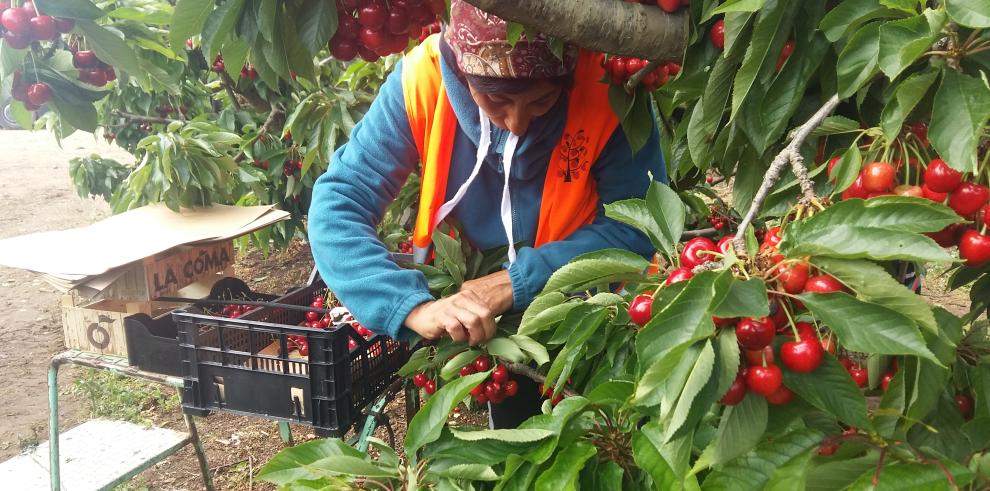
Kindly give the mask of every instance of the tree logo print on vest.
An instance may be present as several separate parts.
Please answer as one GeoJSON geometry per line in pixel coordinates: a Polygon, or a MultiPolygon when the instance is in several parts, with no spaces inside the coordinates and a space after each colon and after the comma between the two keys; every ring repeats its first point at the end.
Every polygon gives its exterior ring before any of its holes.
{"type": "Polygon", "coordinates": [[[581,172],[586,171],[588,167],[589,161],[587,158],[588,152],[587,144],[589,139],[584,130],[580,130],[574,135],[569,133],[565,134],[559,148],[559,152],[560,160],[558,164],[558,175],[563,178],[563,182],[570,182],[580,178],[581,172]]]}

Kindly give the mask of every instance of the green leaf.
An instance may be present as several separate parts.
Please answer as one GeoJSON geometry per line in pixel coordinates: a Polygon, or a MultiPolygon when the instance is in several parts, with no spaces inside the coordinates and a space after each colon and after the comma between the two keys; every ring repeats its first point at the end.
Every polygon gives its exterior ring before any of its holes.
{"type": "Polygon", "coordinates": [[[491,467],[481,464],[457,464],[438,470],[434,466],[430,468],[430,472],[442,477],[451,478],[457,480],[484,481],[496,481],[500,478],[491,467]]]}
{"type": "MultiPolygon", "coordinates": [[[[876,228],[905,232],[922,233],[935,232],[955,223],[960,223],[960,219],[953,210],[943,205],[920,198],[896,196],[884,196],[866,200],[848,200],[837,203],[823,212],[795,225],[826,228],[837,225],[847,225],[859,227],[876,228]]],[[[788,227],[785,231],[783,247],[789,238],[787,231],[793,227],[788,227]]]]}
{"type": "Polygon", "coordinates": [[[783,46],[789,34],[793,14],[797,8],[797,3],[784,1],[770,0],[767,5],[758,12],[753,32],[742,63],[734,78],[732,93],[732,106],[730,119],[736,120],[740,111],[754,84],[762,73],[768,71],[764,67],[776,63],[779,51],[771,48],[783,46]]]}
{"type": "Polygon", "coordinates": [[[990,0],[947,0],[943,3],[950,18],[961,25],[973,28],[986,28],[990,27],[990,0]]]}
{"type": "Polygon", "coordinates": [[[232,33],[235,23],[239,18],[244,8],[245,0],[231,0],[221,4],[218,8],[211,13],[205,22],[203,29],[202,40],[202,50],[207,60],[213,61],[220,52],[220,48],[232,33]]]}
{"type": "Polygon", "coordinates": [[[46,15],[57,17],[61,17],[82,20],[94,20],[103,17],[105,12],[96,6],[88,0],[37,0],[35,3],[38,9],[46,15]]]}
{"type": "Polygon", "coordinates": [[[99,59],[121,70],[133,75],[141,74],[139,61],[133,50],[128,46],[122,37],[102,26],[98,25],[91,21],[78,20],[75,27],[85,34],[88,45],[96,54],[99,59]]]}
{"type": "Polygon", "coordinates": [[[834,189],[836,193],[843,191],[853,184],[861,172],[862,164],[862,155],[858,146],[858,140],[854,140],[852,144],[844,151],[840,159],[837,163],[832,174],[832,179],[835,183],[834,189]]]}
{"type": "Polygon", "coordinates": [[[758,12],[767,2],[767,0],[727,0],[724,2],[711,12],[711,16],[722,14],[729,12],[758,12]]]}
{"type": "Polygon", "coordinates": [[[184,48],[186,40],[201,33],[208,17],[214,8],[214,2],[199,0],[177,0],[175,6],[170,27],[169,38],[171,46],[176,53],[184,57],[184,48]]]}
{"type": "Polygon", "coordinates": [[[744,42],[736,42],[723,53],[723,57],[717,58],[708,80],[703,96],[694,106],[688,125],[687,133],[688,145],[691,157],[696,165],[705,165],[711,160],[711,148],[733,86],[733,77],[742,59],[744,51],[744,42]]]}
{"type": "Polygon", "coordinates": [[[444,380],[448,381],[458,376],[461,368],[473,362],[479,355],[478,351],[468,350],[454,356],[445,364],[443,366],[440,372],[440,377],[444,380]]]}
{"type": "Polygon", "coordinates": [[[641,231],[649,238],[655,249],[663,251],[669,255],[673,249],[674,243],[667,241],[660,228],[659,224],[653,219],[645,199],[633,198],[634,199],[619,200],[604,205],[606,217],[631,226],[641,231]]]}
{"type": "Polygon", "coordinates": [[[324,459],[313,464],[312,466],[317,474],[324,476],[342,475],[349,476],[358,476],[372,478],[400,478],[400,471],[394,467],[389,467],[370,460],[367,455],[357,456],[341,455],[334,457],[324,459]]]}
{"type": "Polygon", "coordinates": [[[880,0],[880,3],[885,6],[902,11],[913,14],[915,13],[918,5],[918,0],[880,0]]]}
{"type": "Polygon", "coordinates": [[[444,268],[454,279],[456,284],[459,285],[464,281],[462,268],[466,266],[466,261],[459,243],[455,239],[438,229],[432,234],[432,240],[435,247],[436,256],[443,262],[444,268]]]}
{"type": "Polygon", "coordinates": [[[798,429],[787,433],[777,438],[765,442],[752,451],[729,462],[723,468],[713,471],[704,481],[703,490],[761,490],[768,483],[776,469],[798,456],[810,451],[821,443],[823,435],[817,431],[809,429],[798,429]]]}
{"type": "MultiPolygon", "coordinates": [[[[864,490],[889,491],[927,491],[961,489],[949,484],[946,475],[940,467],[934,464],[904,463],[895,463],[883,466],[878,475],[873,468],[863,473],[848,489],[853,491],[864,490]],[[875,487],[873,484],[875,477],[880,477],[875,487]]],[[[954,462],[942,462],[951,473],[958,486],[965,486],[973,477],[972,471],[954,462]]]]}
{"type": "Polygon", "coordinates": [[[874,263],[868,261],[819,258],[811,260],[817,267],[840,280],[844,284],[854,290],[858,297],[862,300],[885,306],[908,317],[933,334],[938,334],[938,328],[931,308],[922,296],[916,294],[891,276],[885,269],[874,263]]]}
{"type": "Polygon", "coordinates": [[[927,51],[940,35],[945,21],[944,11],[927,9],[924,14],[902,20],[883,23],[880,28],[878,66],[893,81],[901,72],[911,65],[927,51]]]}
{"type": "Polygon", "coordinates": [[[809,135],[813,137],[822,136],[828,136],[838,134],[857,132],[861,130],[859,122],[844,116],[838,115],[833,115],[824,119],[821,125],[809,135]]]}
{"type": "Polygon", "coordinates": [[[760,442],[767,427],[768,418],[767,403],[764,397],[751,393],[747,393],[743,401],[734,406],[728,406],[722,414],[714,441],[715,443],[712,465],[716,466],[729,461],[752,450],[760,442]]]}
{"type": "Polygon", "coordinates": [[[650,263],[641,256],[630,251],[619,249],[606,249],[599,251],[579,256],[552,274],[543,290],[543,294],[555,291],[568,292],[582,291],[609,283],[635,279],[641,276],[650,263]]]}
{"type": "Polygon", "coordinates": [[[825,33],[828,40],[835,43],[849,31],[872,19],[887,15],[890,11],[882,7],[877,0],[847,0],[840,3],[826,14],[818,27],[825,33]]]}
{"type": "Polygon", "coordinates": [[[556,491],[575,490],[577,478],[586,461],[597,454],[597,448],[587,442],[577,442],[562,449],[557,455],[552,465],[537,478],[534,488],[535,491],[556,491]]]}
{"type": "Polygon", "coordinates": [[[536,363],[537,367],[541,366],[549,362],[549,355],[545,346],[527,336],[526,335],[515,335],[510,335],[509,338],[536,363]]]}
{"type": "Polygon", "coordinates": [[[921,72],[913,74],[899,84],[884,107],[881,117],[881,126],[887,139],[892,140],[898,136],[906,119],[926,94],[937,77],[939,70],[932,68],[921,72]]]}
{"type": "Polygon", "coordinates": [[[527,357],[513,340],[503,337],[496,337],[483,344],[484,349],[491,354],[508,361],[516,363],[522,363],[527,361],[527,357]]]}
{"type": "Polygon", "coordinates": [[[556,305],[548,308],[527,319],[525,317],[518,331],[521,335],[533,336],[558,324],[566,318],[570,311],[583,304],[578,302],[570,302],[564,304],[556,305]]]}
{"type": "Polygon", "coordinates": [[[634,385],[631,381],[615,380],[611,380],[594,387],[588,394],[588,398],[592,404],[601,405],[612,403],[622,403],[632,395],[634,389],[634,385]]]}
{"type": "Polygon", "coordinates": [[[873,427],[868,418],[866,399],[847,371],[833,356],[826,354],[821,365],[812,373],[797,373],[784,369],[784,384],[813,406],[831,415],[848,425],[868,430],[873,427]]]}
{"type": "Polygon", "coordinates": [[[464,399],[472,389],[483,381],[489,376],[489,372],[481,372],[457,379],[445,385],[436,392],[416,414],[409,423],[405,440],[405,452],[407,456],[414,455],[417,450],[423,446],[436,440],[440,437],[442,429],[454,407],[464,399]]]}
{"type": "Polygon", "coordinates": [[[690,419],[689,414],[693,410],[707,412],[709,407],[700,404],[695,404],[695,399],[712,377],[715,366],[715,354],[710,340],[706,340],[700,352],[691,369],[688,377],[680,392],[676,405],[671,414],[670,420],[665,433],[665,441],[669,441],[690,419]]]}
{"type": "Polygon", "coordinates": [[[320,479],[321,475],[315,467],[322,463],[332,459],[345,456],[355,458],[361,458],[366,455],[336,438],[309,441],[283,450],[274,456],[268,463],[263,466],[256,476],[260,479],[279,485],[287,485],[295,481],[320,479]]]}
{"type": "Polygon", "coordinates": [[[954,70],[944,70],[941,84],[936,92],[929,131],[929,138],[934,148],[951,167],[964,172],[977,172],[977,146],[990,114],[990,97],[986,97],[990,90],[983,81],[954,70]]]}
{"type": "Polygon", "coordinates": [[[740,317],[761,317],[769,315],[769,305],[767,301],[767,288],[763,280],[754,278],[746,281],[733,279],[728,291],[724,298],[713,311],[714,315],[725,318],[740,317]]]}
{"type": "Polygon", "coordinates": [[[848,98],[857,92],[877,72],[880,47],[880,22],[874,22],[861,27],[851,38],[839,55],[837,66],[837,79],[840,99],[848,98]]]}
{"type": "Polygon", "coordinates": [[[802,226],[800,232],[793,230],[785,255],[792,257],[811,256],[823,256],[849,259],[896,260],[927,262],[954,262],[954,258],[930,238],[916,233],[903,232],[880,228],[874,228],[843,225],[835,225],[825,229],[814,229],[802,226]]]}
{"type": "MultiPolygon", "coordinates": [[[[669,255],[673,255],[675,251],[674,246],[680,242],[684,227],[686,210],[683,202],[675,191],[665,184],[652,180],[647,191],[646,201],[651,215],[659,228],[665,244],[671,244],[669,255]]],[[[667,252],[666,248],[662,250],[667,252]]]]}
{"type": "Polygon", "coordinates": [[[321,50],[326,48],[327,44],[336,31],[338,26],[337,9],[334,3],[323,0],[305,0],[297,11],[300,20],[298,24],[299,36],[303,46],[307,48],[311,56],[316,56],[321,50]]]}
{"type": "Polygon", "coordinates": [[[801,299],[813,314],[826,323],[838,336],[843,346],[852,351],[893,355],[911,355],[924,357],[936,363],[940,363],[927,346],[914,321],[898,312],[879,305],[859,300],[845,293],[813,294],[801,294],[801,299]]]}
{"type": "Polygon", "coordinates": [[[864,456],[846,460],[836,459],[812,465],[808,471],[806,486],[806,491],[830,491],[840,489],[845,489],[860,475],[868,469],[875,470],[877,462],[877,452],[873,451],[864,456]]]}
{"type": "Polygon", "coordinates": [[[659,433],[655,427],[647,426],[640,431],[634,432],[632,436],[633,456],[635,463],[642,469],[647,472],[653,481],[655,489],[673,491],[683,489],[682,484],[672,468],[663,455],[660,450],[663,444],[659,433]]]}
{"type": "Polygon", "coordinates": [[[462,431],[455,429],[451,429],[453,436],[460,440],[473,442],[481,440],[496,440],[505,442],[520,443],[531,443],[541,441],[554,435],[552,431],[541,429],[505,429],[462,431]]]}
{"type": "Polygon", "coordinates": [[[78,104],[72,104],[67,102],[60,97],[59,93],[54,93],[51,102],[60,118],[72,126],[83,131],[91,132],[95,132],[98,126],[98,117],[97,112],[93,104],[88,103],[78,104]]]}

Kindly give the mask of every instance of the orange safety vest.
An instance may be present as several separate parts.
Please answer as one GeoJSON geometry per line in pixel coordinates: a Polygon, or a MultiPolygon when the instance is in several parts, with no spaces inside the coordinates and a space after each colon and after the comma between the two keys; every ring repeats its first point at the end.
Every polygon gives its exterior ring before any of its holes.
{"type": "MultiPolygon", "coordinates": [[[[569,96],[568,119],[560,141],[552,154],[546,176],[534,246],[564,239],[582,226],[591,223],[596,216],[598,205],[596,182],[589,171],[619,124],[608,102],[608,86],[600,82],[604,75],[600,54],[582,51],[575,70],[575,82],[569,96]]],[[[440,70],[440,34],[434,34],[404,57],[402,79],[403,94],[409,123],[422,163],[422,180],[420,201],[412,243],[417,247],[424,248],[430,246],[437,210],[444,204],[454,142],[458,121],[447,97],[440,70]]]]}

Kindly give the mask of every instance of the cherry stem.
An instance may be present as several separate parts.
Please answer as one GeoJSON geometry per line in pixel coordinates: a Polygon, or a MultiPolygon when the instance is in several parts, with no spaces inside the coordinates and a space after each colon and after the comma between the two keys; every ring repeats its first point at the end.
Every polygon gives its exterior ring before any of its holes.
{"type": "Polygon", "coordinates": [[[886,455],[887,447],[881,447],[879,457],[874,475],[872,479],[872,485],[874,488],[877,487],[879,480],[881,471],[886,455]]]}
{"type": "Polygon", "coordinates": [[[648,74],[660,67],[660,60],[652,60],[647,65],[631,76],[624,86],[625,91],[628,93],[634,93],[637,87],[648,74]]]}
{"type": "Polygon", "coordinates": [[[791,330],[794,335],[795,341],[801,341],[800,334],[796,327],[796,325],[789,311],[786,307],[784,303],[778,302],[779,307],[783,310],[788,320],[791,330]]]}

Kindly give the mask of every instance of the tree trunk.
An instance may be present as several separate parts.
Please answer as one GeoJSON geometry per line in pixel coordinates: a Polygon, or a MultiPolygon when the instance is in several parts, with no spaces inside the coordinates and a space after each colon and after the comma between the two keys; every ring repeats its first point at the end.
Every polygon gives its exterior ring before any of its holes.
{"type": "Polygon", "coordinates": [[[552,0],[465,0],[471,4],[506,20],[525,24],[546,34],[594,51],[646,59],[680,62],[686,49],[689,31],[689,14],[684,8],[675,14],[668,14],[657,7],[615,0],[572,0],[568,1],[552,0]]]}

